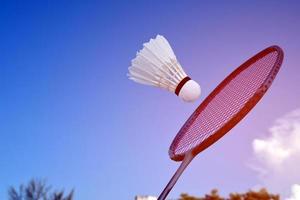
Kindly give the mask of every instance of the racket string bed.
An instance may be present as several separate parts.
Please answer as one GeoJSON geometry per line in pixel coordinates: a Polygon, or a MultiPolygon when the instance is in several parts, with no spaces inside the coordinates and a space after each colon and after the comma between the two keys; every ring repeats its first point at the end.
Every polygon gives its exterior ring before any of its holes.
{"type": "Polygon", "coordinates": [[[200,144],[213,134],[224,125],[240,111],[262,85],[270,73],[278,57],[278,53],[274,51],[253,63],[247,68],[236,76],[208,103],[204,109],[199,112],[196,111],[191,118],[196,118],[191,121],[191,125],[187,124],[185,128],[184,133],[177,142],[177,143],[173,150],[175,154],[182,154],[192,149],[196,146],[200,144]]]}

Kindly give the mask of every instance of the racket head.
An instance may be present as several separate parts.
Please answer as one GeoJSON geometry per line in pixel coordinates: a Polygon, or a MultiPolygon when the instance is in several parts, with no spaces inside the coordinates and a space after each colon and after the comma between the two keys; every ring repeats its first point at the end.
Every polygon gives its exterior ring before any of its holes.
{"type": "Polygon", "coordinates": [[[187,154],[191,154],[196,155],[207,148],[218,140],[223,136],[245,117],[250,110],[254,107],[266,92],[271,85],[277,74],[281,66],[284,55],[283,50],[278,46],[271,46],[260,52],[248,60],[236,69],[221,82],[206,98],[198,107],[184,124],[174,139],[169,149],[169,155],[172,160],[177,161],[182,161],[187,154]]]}

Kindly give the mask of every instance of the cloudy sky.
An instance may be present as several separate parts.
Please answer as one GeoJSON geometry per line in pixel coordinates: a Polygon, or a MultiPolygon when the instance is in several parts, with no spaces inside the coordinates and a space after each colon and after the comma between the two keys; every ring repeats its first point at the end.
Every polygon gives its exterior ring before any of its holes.
{"type": "Polygon", "coordinates": [[[264,136],[253,141],[253,149],[255,158],[252,162],[250,166],[258,173],[261,184],[266,186],[273,191],[277,191],[285,196],[292,195],[288,200],[300,199],[300,176],[299,172],[300,158],[300,108],[290,112],[287,114],[275,120],[274,124],[269,128],[267,132],[263,134],[264,136]]]}
{"type": "Polygon", "coordinates": [[[8,186],[16,186],[34,177],[45,178],[56,188],[75,189],[75,199],[133,199],[136,194],[158,195],[180,163],[169,160],[168,149],[171,141],[190,114],[224,77],[246,60],[266,47],[276,44],[282,47],[285,53],[283,66],[269,91],[249,115],[221,140],[197,156],[186,170],[169,196],[175,198],[182,192],[200,196],[217,187],[224,196],[231,192],[244,192],[251,188],[266,187],[275,193],[279,193],[292,200],[299,199],[299,177],[296,166],[299,162],[299,128],[300,90],[299,86],[300,40],[300,1],[233,1],[229,2],[217,1],[117,1],[72,1],[0,1],[0,123],[0,199],[6,199],[8,186]],[[168,39],[185,71],[202,86],[202,97],[192,104],[184,103],[173,94],[158,89],[140,85],[128,80],[126,74],[131,61],[144,42],[160,33],[168,39]]]}

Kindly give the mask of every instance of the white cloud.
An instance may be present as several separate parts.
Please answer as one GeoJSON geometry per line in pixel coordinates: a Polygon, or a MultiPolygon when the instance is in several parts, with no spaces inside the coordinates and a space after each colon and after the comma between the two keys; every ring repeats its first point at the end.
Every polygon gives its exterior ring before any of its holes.
{"type": "Polygon", "coordinates": [[[298,109],[276,120],[273,126],[269,130],[269,136],[265,138],[255,139],[252,144],[255,160],[251,163],[251,167],[258,173],[261,183],[272,191],[280,193],[283,197],[291,196],[285,200],[300,200],[300,109],[298,109]]]}
{"type": "Polygon", "coordinates": [[[298,185],[296,184],[292,186],[292,193],[291,197],[286,199],[287,200],[300,200],[300,185],[298,185]]]}

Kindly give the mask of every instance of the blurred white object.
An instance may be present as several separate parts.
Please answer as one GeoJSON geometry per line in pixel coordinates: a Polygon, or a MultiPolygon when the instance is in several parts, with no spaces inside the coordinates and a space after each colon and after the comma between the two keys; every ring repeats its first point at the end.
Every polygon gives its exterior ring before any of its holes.
{"type": "Polygon", "coordinates": [[[135,200],[157,200],[157,197],[151,196],[137,196],[136,195],[135,200]]]}
{"type": "Polygon", "coordinates": [[[149,43],[144,43],[144,48],[137,53],[136,57],[132,60],[128,75],[129,79],[139,83],[158,87],[166,89],[174,93],[186,102],[190,102],[194,101],[199,97],[201,93],[201,89],[198,83],[188,77],[181,66],[176,57],[171,47],[166,39],[162,35],[157,35],[155,39],[150,39],[149,43]]]}

